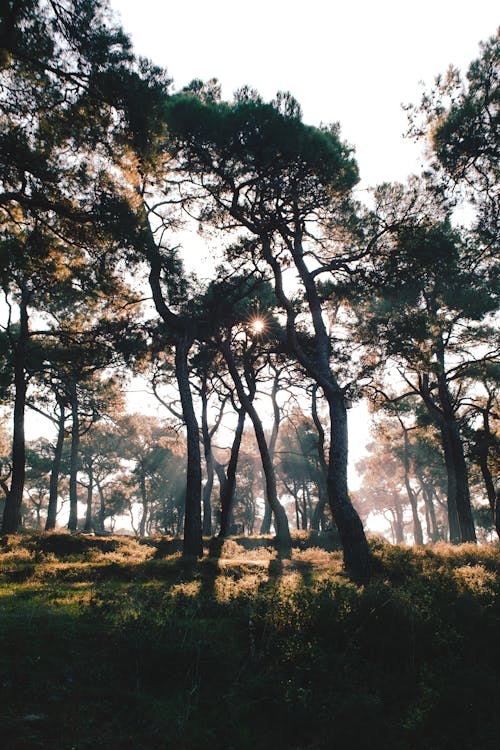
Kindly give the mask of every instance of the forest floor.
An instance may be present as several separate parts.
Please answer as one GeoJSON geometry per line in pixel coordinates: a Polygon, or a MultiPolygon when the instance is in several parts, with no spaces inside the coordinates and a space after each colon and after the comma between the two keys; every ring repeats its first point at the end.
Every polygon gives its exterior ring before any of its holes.
{"type": "Polygon", "coordinates": [[[209,750],[327,750],[345,748],[352,750],[496,750],[500,733],[500,606],[500,546],[395,547],[374,538],[371,543],[378,573],[369,585],[357,585],[342,574],[341,553],[332,550],[328,537],[297,534],[291,556],[280,557],[269,538],[235,539],[208,545],[206,557],[194,563],[181,559],[178,540],[74,536],[56,533],[8,536],[0,540],[0,743],[4,750],[47,748],[54,750],[209,750]]]}

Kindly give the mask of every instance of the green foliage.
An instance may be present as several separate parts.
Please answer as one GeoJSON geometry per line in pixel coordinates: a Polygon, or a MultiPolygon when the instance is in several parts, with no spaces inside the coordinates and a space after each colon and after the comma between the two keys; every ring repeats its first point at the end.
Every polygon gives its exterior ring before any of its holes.
{"type": "Polygon", "coordinates": [[[294,550],[291,559],[281,559],[271,547],[244,550],[245,539],[228,540],[201,563],[187,563],[164,542],[165,559],[150,558],[160,540],[143,544],[124,538],[93,538],[56,534],[7,538],[0,553],[2,624],[0,633],[1,713],[5,741],[13,748],[86,748],[131,747],[191,750],[214,746],[243,749],[352,747],[411,750],[494,749],[498,733],[498,642],[497,635],[500,559],[498,547],[469,545],[413,550],[372,541],[379,573],[369,586],[357,586],[340,574],[340,555],[318,549],[294,550]],[[15,582],[13,573],[27,567],[32,571],[29,580],[15,582]],[[49,571],[66,570],[66,576],[49,575],[49,571]]]}

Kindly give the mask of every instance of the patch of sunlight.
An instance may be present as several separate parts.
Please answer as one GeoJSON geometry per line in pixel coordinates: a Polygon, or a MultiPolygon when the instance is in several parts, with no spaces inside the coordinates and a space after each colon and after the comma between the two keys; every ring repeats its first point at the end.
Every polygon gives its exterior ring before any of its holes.
{"type": "Polygon", "coordinates": [[[483,565],[479,564],[475,565],[465,565],[457,568],[452,572],[459,586],[468,589],[474,593],[480,595],[488,594],[493,592],[495,587],[496,577],[493,573],[485,569],[483,565]]]}
{"type": "Polygon", "coordinates": [[[251,595],[256,593],[262,580],[260,576],[256,575],[246,574],[236,579],[229,575],[220,574],[214,581],[214,591],[215,597],[218,603],[225,604],[238,597],[251,595]]]}
{"type": "Polygon", "coordinates": [[[294,549],[292,552],[292,559],[297,562],[306,563],[310,563],[316,565],[328,565],[330,566],[336,562],[336,554],[317,547],[311,547],[303,550],[294,549]]]}
{"type": "Polygon", "coordinates": [[[198,596],[200,593],[202,584],[201,581],[193,580],[194,581],[183,582],[176,584],[171,587],[171,593],[173,597],[180,595],[186,597],[190,597],[192,598],[198,596]]]}

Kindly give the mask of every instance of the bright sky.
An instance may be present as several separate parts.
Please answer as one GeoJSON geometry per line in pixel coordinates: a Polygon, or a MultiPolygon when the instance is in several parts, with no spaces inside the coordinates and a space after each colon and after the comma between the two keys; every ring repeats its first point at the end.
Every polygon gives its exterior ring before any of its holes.
{"type": "MultiPolygon", "coordinates": [[[[401,0],[317,0],[255,0],[245,3],[234,0],[192,0],[188,2],[166,2],[162,0],[110,0],[112,7],[120,13],[124,30],[131,36],[136,52],[167,68],[178,90],[195,78],[207,80],[216,76],[222,85],[224,98],[229,98],[236,89],[247,84],[257,89],[266,100],[272,99],[278,90],[289,90],[301,104],[305,122],[315,125],[339,121],[343,138],[355,147],[362,180],[361,187],[373,186],[384,181],[404,181],[409,174],[421,171],[421,146],[401,137],[407,128],[407,118],[401,104],[420,101],[423,81],[430,88],[436,75],[445,72],[451,63],[464,71],[479,52],[479,42],[493,36],[499,22],[498,5],[492,0],[421,0],[417,3],[406,3],[401,0]]],[[[353,463],[362,453],[367,437],[368,414],[363,404],[349,412],[350,434],[351,482],[356,481],[353,463]]]]}
{"type": "Polygon", "coordinates": [[[291,0],[255,0],[245,3],[234,0],[192,0],[184,2],[166,2],[162,0],[110,0],[111,6],[120,13],[124,29],[132,38],[136,52],[167,68],[178,89],[196,78],[218,78],[223,86],[223,96],[229,98],[235,89],[247,84],[257,89],[267,100],[272,99],[278,90],[289,90],[302,105],[305,123],[314,124],[339,121],[343,138],[355,146],[364,186],[406,178],[408,174],[420,170],[420,147],[402,138],[408,122],[400,104],[419,101],[422,89],[419,81],[431,85],[435,77],[452,63],[464,71],[478,54],[479,42],[493,35],[499,22],[498,4],[492,0],[421,0],[417,4],[394,0],[311,0],[302,3],[291,0]]]}

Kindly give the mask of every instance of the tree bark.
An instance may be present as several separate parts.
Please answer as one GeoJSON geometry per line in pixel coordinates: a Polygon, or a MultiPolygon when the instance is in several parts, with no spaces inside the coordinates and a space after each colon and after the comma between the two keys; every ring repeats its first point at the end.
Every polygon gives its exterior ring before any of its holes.
{"type": "MultiPolygon", "coordinates": [[[[269,451],[271,459],[274,463],[275,450],[281,418],[280,410],[277,401],[277,395],[279,387],[279,381],[280,371],[275,369],[275,376],[273,380],[273,385],[271,391],[271,400],[273,411],[273,424],[269,444],[269,451]]],[[[265,503],[263,520],[261,526],[260,533],[266,535],[270,533],[272,521],[272,510],[267,495],[267,490],[265,485],[264,492],[264,497],[265,503]]]]}
{"type": "Polygon", "coordinates": [[[208,424],[208,409],[207,388],[206,379],[204,379],[201,388],[202,416],[201,420],[202,434],[206,471],[207,476],[202,495],[203,517],[202,530],[203,536],[212,536],[212,515],[211,498],[213,486],[214,474],[214,462],[211,444],[211,439],[208,424]]]}
{"type": "Polygon", "coordinates": [[[69,497],[70,501],[70,511],[68,525],[68,529],[73,532],[76,532],[78,527],[78,508],[77,485],[77,476],[79,468],[79,454],[80,432],[77,388],[75,379],[71,378],[69,382],[69,398],[71,407],[72,421],[70,457],[69,497]]]}
{"type": "Polygon", "coordinates": [[[454,543],[476,541],[476,537],[470,500],[468,477],[463,447],[458,427],[454,418],[444,419],[441,425],[445,463],[447,473],[448,485],[447,491],[450,529],[450,541],[454,543]]]}
{"type": "Polygon", "coordinates": [[[318,501],[314,509],[311,521],[311,529],[318,532],[324,523],[324,510],[326,505],[327,499],[326,476],[327,478],[327,464],[325,454],[325,434],[323,426],[319,418],[317,406],[317,397],[318,385],[314,384],[312,392],[311,408],[311,412],[318,436],[317,447],[318,460],[319,468],[317,484],[318,492],[318,501]]]}
{"type": "Polygon", "coordinates": [[[198,421],[195,413],[189,380],[188,355],[192,340],[188,335],[177,334],[175,338],[175,368],[183,415],[186,427],[187,449],[187,467],[183,554],[187,556],[201,557],[203,552],[201,513],[201,460],[198,421]]]}
{"type": "Polygon", "coordinates": [[[88,480],[87,495],[86,514],[84,528],[84,532],[89,533],[92,531],[92,508],[93,494],[94,482],[93,467],[91,463],[88,468],[88,480]]]}
{"type": "Polygon", "coordinates": [[[146,526],[148,514],[148,496],[147,491],[145,469],[141,460],[140,467],[140,472],[139,481],[142,505],[142,512],[140,521],[139,526],[139,535],[141,538],[145,536],[146,532],[146,526]]]}
{"type": "Polygon", "coordinates": [[[26,451],[25,444],[25,418],[27,383],[26,378],[26,367],[29,332],[28,306],[29,294],[26,285],[22,285],[21,291],[19,336],[15,346],[14,355],[14,379],[15,395],[13,421],[12,462],[11,484],[6,499],[2,524],[2,533],[16,533],[21,523],[21,511],[23,498],[25,479],[26,451]]]}
{"type": "Polygon", "coordinates": [[[273,255],[269,239],[263,238],[263,255],[273,271],[275,282],[275,292],[286,313],[286,326],[288,346],[314,382],[322,388],[329,410],[331,439],[330,444],[327,479],[328,498],[333,517],[338,529],[344,553],[344,562],[347,572],[358,580],[366,580],[371,576],[372,560],[362,523],[349,497],[347,486],[348,436],[347,427],[347,417],[343,393],[334,376],[330,366],[330,342],[323,315],[322,303],[315,282],[315,278],[306,266],[302,244],[302,230],[297,226],[293,243],[286,235],[282,237],[288,246],[296,268],[303,283],[314,330],[314,357],[308,356],[301,347],[295,325],[296,310],[284,290],[281,265],[273,255]]]}
{"type": "Polygon", "coordinates": [[[230,533],[232,512],[236,482],[236,473],[240,447],[243,433],[246,414],[245,409],[241,408],[238,412],[238,420],[231,447],[230,457],[226,473],[224,477],[225,481],[221,485],[221,492],[220,496],[221,508],[221,519],[220,530],[218,536],[225,539],[230,533]]]}
{"type": "Polygon", "coordinates": [[[291,539],[288,521],[285,510],[278,499],[275,473],[272,459],[270,455],[262,423],[250,399],[246,393],[229,345],[226,341],[220,348],[227,363],[229,372],[234,383],[240,403],[250,418],[252,422],[261,459],[265,480],[265,485],[268,501],[275,518],[276,528],[276,543],[285,548],[291,548],[291,539]]]}
{"type": "Polygon", "coordinates": [[[45,527],[46,531],[54,530],[56,525],[59,482],[59,476],[61,468],[65,434],[65,422],[66,416],[63,399],[57,396],[57,401],[59,408],[59,414],[57,432],[57,436],[50,476],[49,493],[47,516],[45,527]]]}
{"type": "Polygon", "coordinates": [[[347,476],[348,450],[347,415],[343,394],[340,389],[332,394],[325,394],[328,403],[330,415],[330,446],[327,483],[329,502],[333,517],[339,533],[344,552],[344,562],[347,572],[358,580],[366,580],[370,577],[372,568],[371,556],[360,518],[352,504],[348,493],[347,476]]]}
{"type": "Polygon", "coordinates": [[[418,546],[423,546],[423,534],[422,527],[418,513],[418,507],[416,495],[411,485],[410,478],[410,447],[408,431],[401,419],[399,421],[403,432],[404,446],[402,460],[404,475],[405,487],[412,511],[413,525],[414,544],[418,546]]]}

